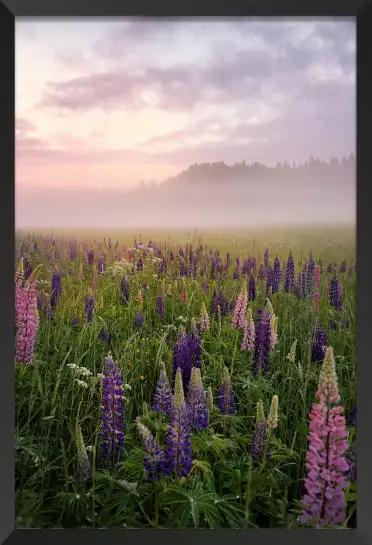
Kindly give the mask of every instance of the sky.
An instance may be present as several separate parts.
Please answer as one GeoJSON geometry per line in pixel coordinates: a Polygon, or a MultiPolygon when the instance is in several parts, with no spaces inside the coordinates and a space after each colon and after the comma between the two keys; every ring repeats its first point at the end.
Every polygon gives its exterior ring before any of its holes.
{"type": "Polygon", "coordinates": [[[355,47],[355,21],[346,19],[284,20],[234,19],[218,20],[70,19],[16,18],[16,202],[25,204],[29,197],[36,194],[117,190],[130,190],[142,180],[160,182],[197,162],[221,161],[230,164],[244,160],[248,163],[258,161],[270,166],[280,162],[303,162],[312,155],[327,160],[355,152],[355,47]]]}

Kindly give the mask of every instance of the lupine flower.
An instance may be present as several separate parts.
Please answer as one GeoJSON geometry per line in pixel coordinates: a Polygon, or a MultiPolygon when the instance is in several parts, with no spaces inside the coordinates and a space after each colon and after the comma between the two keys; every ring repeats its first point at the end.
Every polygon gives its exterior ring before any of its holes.
{"type": "Polygon", "coordinates": [[[258,279],[259,280],[263,280],[265,277],[265,268],[263,264],[261,264],[259,268],[258,279]]]}
{"type": "Polygon", "coordinates": [[[202,331],[209,330],[210,328],[210,321],[206,307],[204,302],[203,301],[200,317],[200,330],[202,331]]]}
{"type": "Polygon", "coordinates": [[[192,363],[189,344],[188,339],[184,330],[181,326],[180,328],[177,341],[174,346],[173,353],[173,376],[174,380],[178,368],[180,368],[182,373],[183,389],[187,395],[191,375],[192,363]]]}
{"type": "Polygon", "coordinates": [[[188,338],[189,351],[190,353],[191,363],[193,367],[200,367],[201,363],[201,339],[199,335],[195,320],[196,319],[192,318],[191,323],[191,330],[190,334],[188,338]]]}
{"type": "Polygon", "coordinates": [[[192,455],[190,435],[190,428],[184,394],[183,387],[182,373],[179,367],[176,373],[175,384],[174,402],[168,434],[167,444],[165,452],[165,457],[166,461],[165,470],[168,475],[174,473],[179,477],[188,475],[191,470],[192,464],[192,455]]]}
{"type": "Polygon", "coordinates": [[[25,280],[28,280],[30,277],[33,271],[30,261],[26,256],[24,259],[24,274],[25,280]]]}
{"type": "Polygon", "coordinates": [[[211,387],[208,387],[206,394],[206,398],[207,408],[209,412],[210,413],[213,409],[214,404],[213,399],[213,395],[211,387]]]}
{"type": "Polygon", "coordinates": [[[357,478],[356,457],[356,450],[355,446],[349,448],[345,455],[345,458],[348,465],[348,469],[349,470],[345,471],[345,478],[349,481],[353,483],[356,482],[357,478]]]}
{"type": "Polygon", "coordinates": [[[267,447],[268,427],[267,422],[265,417],[263,404],[261,399],[258,400],[257,407],[256,422],[253,437],[252,439],[251,454],[252,459],[255,464],[259,464],[262,462],[266,448],[266,459],[270,458],[270,451],[267,447]]]}
{"type": "Polygon", "coordinates": [[[136,267],[137,271],[142,271],[144,267],[143,262],[141,257],[140,257],[137,263],[136,267]]]}
{"type": "Polygon", "coordinates": [[[295,282],[295,268],[293,259],[292,252],[290,252],[287,262],[286,275],[284,290],[286,292],[290,292],[293,290],[295,282]]]}
{"type": "Polygon", "coordinates": [[[221,385],[218,392],[217,400],[217,404],[222,414],[235,414],[234,392],[233,391],[230,376],[227,367],[224,367],[222,380],[221,385]]]}
{"type": "Polygon", "coordinates": [[[109,333],[106,327],[102,327],[99,334],[99,339],[107,343],[109,343],[111,342],[111,338],[109,333]]]}
{"type": "Polygon", "coordinates": [[[355,405],[352,410],[351,410],[347,419],[347,425],[351,427],[354,426],[355,426],[356,422],[357,412],[357,406],[355,405]]]}
{"type": "Polygon", "coordinates": [[[55,266],[54,269],[51,286],[52,291],[50,300],[50,304],[52,309],[55,310],[57,302],[62,292],[61,281],[61,277],[60,272],[57,266],[55,266]]]}
{"type": "Polygon", "coordinates": [[[229,303],[227,298],[221,293],[217,295],[217,293],[215,289],[213,295],[211,302],[210,309],[211,314],[215,314],[215,316],[225,316],[228,314],[229,310],[229,303]],[[220,309],[220,311],[218,311],[218,306],[220,309]]]}
{"type": "Polygon", "coordinates": [[[278,397],[279,396],[275,395],[273,397],[267,422],[268,426],[269,429],[272,430],[276,429],[278,425],[278,397]]]}
{"type": "Polygon", "coordinates": [[[143,325],[144,318],[142,310],[140,309],[138,312],[136,317],[135,324],[137,328],[141,328],[143,325]]]}
{"type": "Polygon", "coordinates": [[[325,356],[321,370],[318,389],[316,396],[318,403],[314,403],[310,414],[309,435],[309,446],[306,465],[308,472],[304,482],[307,493],[303,496],[302,501],[304,508],[299,518],[301,522],[315,524],[317,528],[328,526],[337,526],[343,523],[345,518],[346,504],[344,490],[348,485],[345,475],[349,468],[344,453],[348,448],[347,437],[348,433],[345,427],[345,419],[342,415],[343,407],[338,405],[340,398],[337,382],[337,378],[332,347],[328,347],[325,356]]]}
{"type": "Polygon", "coordinates": [[[19,326],[17,331],[15,357],[16,363],[25,364],[31,364],[33,357],[36,338],[39,323],[39,319],[37,310],[36,289],[36,276],[39,269],[35,269],[34,273],[29,278],[26,282],[22,292],[22,302],[19,317],[19,326]]]}
{"type": "Polygon", "coordinates": [[[268,269],[269,265],[269,251],[270,250],[266,249],[264,255],[264,265],[266,270],[268,269]]]}
{"type": "Polygon", "coordinates": [[[306,273],[306,264],[304,264],[301,274],[300,276],[299,274],[299,283],[301,283],[301,296],[302,298],[306,298],[307,292],[306,273]]]}
{"type": "Polygon", "coordinates": [[[276,294],[279,290],[280,284],[282,278],[282,274],[280,264],[280,262],[277,256],[276,257],[274,261],[274,265],[272,275],[272,292],[276,294]]]}
{"type": "Polygon", "coordinates": [[[161,295],[157,297],[156,315],[161,318],[164,318],[165,314],[165,297],[162,295],[161,295]]]}
{"type": "Polygon", "coordinates": [[[91,249],[87,251],[87,262],[89,266],[92,266],[94,263],[94,251],[91,249]]]}
{"type": "Polygon", "coordinates": [[[233,318],[232,323],[232,328],[244,328],[245,323],[245,319],[246,309],[248,301],[248,296],[246,286],[244,283],[240,293],[235,306],[233,318]]]}
{"type": "Polygon", "coordinates": [[[265,310],[269,313],[270,317],[270,326],[271,330],[270,341],[270,349],[274,348],[278,342],[277,325],[277,318],[274,313],[273,307],[271,303],[270,299],[267,299],[265,310]]]}
{"type": "Polygon", "coordinates": [[[188,395],[187,411],[191,429],[198,431],[202,431],[208,426],[209,418],[205,392],[203,386],[200,369],[193,366],[192,370],[188,395]]]}
{"type": "Polygon", "coordinates": [[[269,267],[266,272],[266,292],[268,296],[272,296],[271,295],[273,292],[273,270],[269,265],[269,267]]]}
{"type": "Polygon", "coordinates": [[[314,287],[314,279],[315,263],[312,257],[311,255],[307,270],[307,291],[309,295],[312,295],[314,287]]]}
{"type": "Polygon", "coordinates": [[[202,285],[202,290],[204,294],[206,294],[208,290],[208,286],[206,281],[204,278],[202,285]]]}
{"type": "Polygon", "coordinates": [[[76,436],[77,456],[76,479],[79,483],[84,485],[91,481],[92,477],[91,467],[84,442],[80,425],[77,424],[76,429],[76,436]]]}
{"type": "Polygon", "coordinates": [[[314,332],[313,336],[312,349],[312,361],[315,362],[323,361],[325,354],[328,339],[326,330],[317,328],[314,332]]]}
{"type": "Polygon", "coordinates": [[[339,283],[335,275],[334,277],[331,281],[330,296],[330,305],[334,307],[338,310],[341,310],[341,304],[339,292],[339,283]]]}
{"type": "Polygon", "coordinates": [[[271,319],[270,312],[264,309],[259,309],[259,322],[256,330],[254,360],[254,374],[261,372],[264,376],[267,372],[268,361],[271,345],[271,319]]]}
{"type": "Polygon", "coordinates": [[[141,439],[143,441],[145,454],[144,461],[144,468],[147,474],[147,478],[152,481],[160,479],[164,469],[164,453],[147,427],[141,423],[140,418],[136,417],[136,423],[137,429],[141,439]]]}
{"type": "Polygon", "coordinates": [[[25,301],[23,297],[23,288],[22,286],[24,277],[23,258],[21,258],[15,274],[15,323],[16,327],[20,327],[24,318],[25,305],[25,301]]]}
{"type": "Polygon", "coordinates": [[[293,343],[291,347],[290,351],[287,356],[287,358],[291,363],[295,363],[296,355],[296,351],[297,341],[298,343],[297,338],[293,343]]]}
{"type": "Polygon", "coordinates": [[[250,301],[254,301],[256,298],[256,284],[255,279],[253,275],[251,275],[248,286],[248,300],[250,301]]]}
{"type": "Polygon", "coordinates": [[[100,434],[102,452],[101,459],[103,465],[114,467],[120,459],[124,449],[124,441],[125,425],[124,418],[125,404],[124,389],[121,375],[112,358],[111,353],[109,353],[107,358],[105,358],[104,377],[102,380],[102,404],[101,409],[102,419],[101,436],[100,434]]]}
{"type": "Polygon", "coordinates": [[[129,301],[129,283],[126,277],[124,275],[121,280],[120,287],[120,304],[123,306],[127,305],[129,301]]]}
{"type": "Polygon", "coordinates": [[[244,330],[243,339],[241,347],[241,350],[251,350],[254,348],[255,338],[255,328],[251,309],[248,309],[244,330]]]}
{"type": "Polygon", "coordinates": [[[160,372],[155,393],[154,396],[152,409],[153,411],[168,415],[171,413],[173,405],[173,398],[170,387],[168,378],[166,372],[165,364],[162,362],[160,362],[160,372]]]}
{"type": "Polygon", "coordinates": [[[94,301],[94,297],[91,289],[88,289],[88,294],[85,299],[85,313],[86,319],[88,323],[92,323],[93,321],[94,301]]]}
{"type": "Polygon", "coordinates": [[[332,271],[332,264],[328,264],[327,267],[327,273],[331,273],[332,271]]]}

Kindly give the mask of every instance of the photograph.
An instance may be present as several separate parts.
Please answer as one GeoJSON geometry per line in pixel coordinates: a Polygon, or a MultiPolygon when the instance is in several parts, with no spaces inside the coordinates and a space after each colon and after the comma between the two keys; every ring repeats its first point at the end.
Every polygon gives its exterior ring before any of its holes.
{"type": "Polygon", "coordinates": [[[356,264],[356,18],[339,17],[206,17],[180,18],[110,17],[78,18],[15,17],[15,244],[10,273],[14,288],[15,529],[355,529],[357,525],[356,264]]]}

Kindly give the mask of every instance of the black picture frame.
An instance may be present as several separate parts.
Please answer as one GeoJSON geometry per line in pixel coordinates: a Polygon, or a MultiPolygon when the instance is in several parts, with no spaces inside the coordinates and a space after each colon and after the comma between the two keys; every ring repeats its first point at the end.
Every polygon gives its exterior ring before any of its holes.
{"type": "Polygon", "coordinates": [[[233,539],[234,543],[272,543],[276,545],[304,544],[318,542],[325,545],[355,544],[360,545],[372,544],[372,470],[368,459],[372,450],[372,396],[369,391],[372,386],[372,352],[369,342],[372,329],[372,287],[371,283],[372,265],[372,240],[368,234],[370,225],[372,172],[371,165],[372,87],[372,5],[367,0],[261,0],[197,1],[175,2],[144,0],[89,0],[0,0],[0,63],[2,75],[0,85],[0,164],[2,200],[0,218],[1,254],[0,277],[1,294],[0,303],[1,372],[0,389],[0,427],[1,433],[0,462],[0,542],[9,544],[26,543],[35,539],[40,543],[65,543],[73,544],[120,543],[131,539],[161,544],[182,543],[192,540],[195,545],[209,541],[216,545],[233,539]],[[15,175],[14,152],[15,124],[15,17],[89,17],[145,16],[152,17],[172,16],[207,17],[248,16],[317,17],[321,16],[344,17],[355,17],[357,22],[357,392],[358,414],[358,493],[357,528],[353,530],[255,530],[81,530],[15,530],[14,513],[14,326],[14,253],[15,249],[14,208],[14,179],[15,175]]]}

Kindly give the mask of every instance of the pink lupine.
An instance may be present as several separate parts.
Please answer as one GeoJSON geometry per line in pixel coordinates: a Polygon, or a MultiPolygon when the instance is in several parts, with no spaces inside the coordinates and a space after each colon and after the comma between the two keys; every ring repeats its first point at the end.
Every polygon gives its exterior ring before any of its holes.
{"type": "Polygon", "coordinates": [[[15,275],[15,323],[16,327],[20,327],[23,319],[25,307],[23,297],[23,283],[24,275],[23,258],[21,258],[17,269],[15,275]]]}
{"type": "Polygon", "coordinates": [[[314,275],[314,284],[315,288],[319,288],[320,284],[320,278],[321,270],[320,266],[318,266],[315,268],[314,275]]]}
{"type": "Polygon", "coordinates": [[[249,308],[245,322],[243,339],[241,347],[242,352],[243,351],[247,350],[251,350],[254,348],[255,338],[255,328],[254,323],[250,309],[249,308]]]}
{"type": "Polygon", "coordinates": [[[344,491],[348,484],[344,474],[348,469],[348,464],[344,455],[349,446],[346,440],[348,434],[343,413],[343,407],[336,404],[340,401],[335,364],[332,347],[327,347],[325,356],[321,370],[318,389],[316,396],[319,402],[313,404],[309,417],[309,445],[306,462],[307,474],[304,482],[307,492],[302,499],[304,509],[298,519],[302,522],[313,524],[318,528],[326,526],[337,526],[343,523],[345,518],[346,504],[344,491]]]}
{"type": "Polygon", "coordinates": [[[206,303],[203,303],[200,317],[200,330],[202,331],[209,330],[210,328],[210,321],[207,310],[205,304],[206,303]]]}
{"type": "Polygon", "coordinates": [[[314,310],[317,314],[319,311],[319,301],[320,295],[319,297],[319,292],[316,288],[313,293],[313,302],[314,310]]]}
{"type": "Polygon", "coordinates": [[[17,332],[16,343],[16,351],[15,358],[17,363],[26,364],[31,364],[33,356],[37,331],[38,330],[39,322],[37,306],[36,276],[32,275],[26,283],[23,292],[24,313],[19,327],[17,332]]]}
{"type": "Polygon", "coordinates": [[[246,309],[248,302],[248,298],[247,289],[245,285],[243,285],[242,289],[239,295],[235,306],[233,318],[232,323],[232,328],[244,329],[246,318],[245,320],[246,309]]]}

